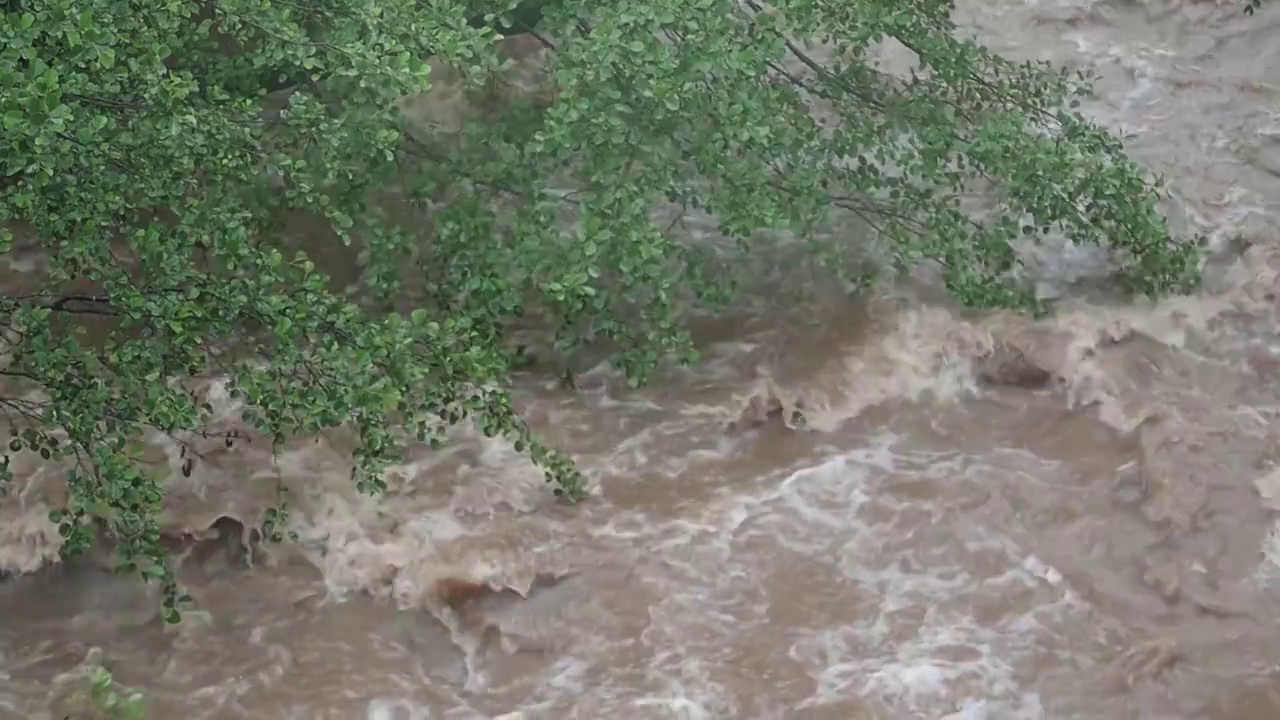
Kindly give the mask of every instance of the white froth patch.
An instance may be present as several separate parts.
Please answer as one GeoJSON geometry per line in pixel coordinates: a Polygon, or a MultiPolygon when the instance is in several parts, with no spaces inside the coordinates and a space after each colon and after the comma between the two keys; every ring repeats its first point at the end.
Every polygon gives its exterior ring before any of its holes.
{"type": "Polygon", "coordinates": [[[1262,557],[1256,572],[1257,578],[1262,582],[1268,584],[1280,584],[1280,520],[1277,520],[1272,526],[1262,543],[1261,549],[1262,557]]]}
{"type": "Polygon", "coordinates": [[[376,699],[370,702],[367,712],[367,720],[430,720],[433,716],[429,708],[417,705],[407,700],[395,699],[376,699]]]}
{"type": "MultiPolygon", "coordinates": [[[[478,431],[465,425],[452,428],[450,445],[438,452],[414,451],[406,461],[389,467],[384,475],[388,485],[386,497],[372,497],[358,494],[345,479],[300,486],[305,496],[290,521],[306,557],[321,570],[330,592],[339,598],[353,591],[393,597],[403,607],[420,607],[427,601],[433,582],[442,577],[484,579],[499,575],[518,584],[519,571],[508,566],[513,558],[498,558],[480,542],[472,554],[460,549],[470,537],[484,536],[487,522],[535,511],[550,495],[540,472],[506,440],[484,438],[478,431]]],[[[308,450],[304,448],[278,461],[286,475],[298,475],[306,464],[308,450]]]]}
{"type": "MultiPolygon", "coordinates": [[[[927,454],[905,457],[895,454],[897,438],[887,432],[868,441],[865,447],[798,470],[755,492],[742,488],[721,494],[687,515],[647,525],[642,517],[628,517],[596,529],[596,535],[639,543],[645,559],[638,571],[657,589],[662,599],[648,608],[648,625],[639,638],[648,655],[646,677],[650,691],[629,705],[637,717],[743,717],[745,702],[757,702],[754,712],[768,714],[768,697],[743,697],[737,687],[755,672],[767,672],[772,683],[791,676],[787,699],[775,699],[781,711],[831,711],[852,702],[918,717],[1030,719],[1044,717],[1039,696],[1019,678],[1017,667],[1036,651],[1032,644],[1054,630],[1062,612],[1075,610],[1059,572],[1040,558],[1020,551],[1012,542],[971,529],[945,541],[956,553],[981,553],[988,574],[976,576],[933,547],[934,535],[913,543],[911,557],[883,565],[895,553],[883,545],[908,539],[914,528],[899,521],[920,514],[920,506],[887,507],[879,486],[893,476],[930,476],[945,483],[941,458],[927,454]],[[810,557],[820,582],[814,591],[830,595],[806,597],[810,589],[777,587],[778,551],[810,557]],[[970,603],[996,604],[1013,589],[1029,589],[1031,606],[1018,605],[987,626],[969,613],[970,603]],[[795,673],[807,671],[813,684],[808,698],[795,696],[795,673]],[[773,624],[772,611],[791,613],[784,632],[773,624]],[[815,605],[809,610],[771,606],[791,599],[815,605]],[[778,657],[760,656],[764,648],[786,649],[778,657]],[[752,670],[737,667],[749,656],[752,670]]],[[[628,713],[604,687],[596,687],[592,699],[608,693],[614,713],[628,713]]]]}
{"type": "Polygon", "coordinates": [[[669,717],[685,720],[706,720],[712,716],[703,706],[687,698],[680,697],[678,698],[643,698],[635,701],[634,706],[638,708],[656,708],[670,713],[669,717]]]}
{"type": "Polygon", "coordinates": [[[894,329],[869,343],[863,342],[852,347],[836,361],[799,385],[775,379],[784,392],[803,399],[805,417],[809,427],[826,432],[834,431],[846,420],[857,417],[867,409],[888,401],[929,399],[935,402],[950,402],[965,396],[974,389],[974,379],[970,361],[991,347],[992,343],[988,330],[963,321],[944,308],[926,306],[893,313],[894,329]]]}
{"type": "Polygon", "coordinates": [[[16,503],[11,506],[0,506],[0,574],[9,573],[20,574],[34,572],[46,564],[57,561],[63,541],[56,524],[50,521],[49,514],[52,508],[41,501],[29,505],[16,503]]]}
{"type": "Polygon", "coordinates": [[[894,508],[876,493],[877,484],[902,464],[883,446],[854,457],[840,457],[793,474],[782,483],[778,497],[755,522],[764,525],[785,546],[827,558],[835,550],[838,570],[860,591],[878,597],[879,614],[851,623],[835,618],[831,627],[798,630],[789,656],[810,668],[816,682],[815,693],[802,707],[815,710],[857,697],[914,716],[964,718],[1041,718],[1045,715],[1037,693],[1021,683],[1015,666],[1034,652],[1030,640],[1050,630],[1061,613],[1072,609],[1061,573],[1034,555],[1025,555],[1004,538],[986,537],[982,528],[970,527],[964,535],[942,540],[951,547],[933,549],[928,538],[917,539],[899,562],[884,563],[888,544],[914,536],[915,530],[898,522],[911,507],[894,508]],[[1043,602],[998,612],[996,625],[986,625],[967,613],[974,602],[998,608],[998,599],[1014,587],[1038,588],[1043,602]],[[1004,556],[1004,571],[980,577],[951,562],[944,552],[982,553],[984,558],[1004,556]]]}
{"type": "Polygon", "coordinates": [[[859,466],[852,464],[845,456],[829,460],[823,464],[794,473],[782,483],[780,497],[790,510],[807,524],[824,526],[833,530],[844,530],[848,528],[851,515],[870,499],[859,485],[862,475],[859,466]],[[838,501],[837,509],[827,508],[809,498],[810,493],[819,494],[824,499],[838,501]],[[846,477],[835,486],[829,481],[833,475],[846,477]]]}

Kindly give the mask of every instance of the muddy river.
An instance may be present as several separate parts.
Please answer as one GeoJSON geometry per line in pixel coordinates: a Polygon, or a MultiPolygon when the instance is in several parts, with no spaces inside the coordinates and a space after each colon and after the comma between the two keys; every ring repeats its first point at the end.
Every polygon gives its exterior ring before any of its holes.
{"type": "MultiPolygon", "coordinates": [[[[179,627],[162,627],[143,589],[87,564],[53,567],[57,535],[47,522],[50,471],[38,468],[0,506],[0,568],[34,573],[0,583],[0,718],[64,718],[64,701],[92,663],[104,663],[120,683],[145,690],[157,718],[747,718],[1164,719],[1273,720],[1280,717],[1280,340],[1275,301],[1280,262],[1280,6],[1246,19],[1235,3],[1122,0],[968,0],[958,11],[964,23],[998,51],[1095,70],[1101,77],[1090,110],[1173,184],[1172,217],[1179,230],[1205,232],[1214,250],[1204,293],[1155,305],[1067,302],[1051,321],[964,315],[905,290],[855,302],[841,298],[773,308],[699,328],[706,359],[688,370],[666,372],[641,392],[628,391],[606,367],[586,374],[575,393],[536,373],[520,379],[520,400],[541,429],[580,460],[598,495],[580,508],[558,507],[537,474],[504,444],[463,435],[444,453],[413,452],[391,474],[386,500],[359,498],[349,486],[340,436],[302,440],[273,459],[267,448],[248,446],[211,456],[174,489],[174,520],[225,538],[192,546],[182,570],[199,607],[179,627]],[[296,541],[245,562],[227,516],[244,516],[271,502],[280,486],[294,492],[296,541]],[[729,434],[725,423],[771,392],[784,401],[803,400],[809,424],[797,430],[776,422],[729,434]]],[[[1093,271],[1093,255],[1060,253],[1045,259],[1050,286],[1093,271]]],[[[174,448],[157,447],[156,462],[174,462],[174,448]]]]}

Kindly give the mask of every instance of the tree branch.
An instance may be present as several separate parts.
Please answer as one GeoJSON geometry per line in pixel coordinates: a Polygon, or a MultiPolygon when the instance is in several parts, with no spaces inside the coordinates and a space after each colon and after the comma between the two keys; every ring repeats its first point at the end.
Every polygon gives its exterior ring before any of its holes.
{"type": "Polygon", "coordinates": [[[37,307],[56,312],[110,316],[119,316],[122,312],[111,306],[110,297],[97,295],[71,295],[57,296],[35,295],[24,296],[0,295],[0,304],[7,303],[37,307]]]}

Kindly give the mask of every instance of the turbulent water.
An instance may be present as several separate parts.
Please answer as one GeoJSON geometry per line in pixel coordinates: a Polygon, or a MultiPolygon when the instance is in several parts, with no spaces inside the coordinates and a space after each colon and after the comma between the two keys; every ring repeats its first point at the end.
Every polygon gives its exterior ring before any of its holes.
{"type": "MultiPolygon", "coordinates": [[[[1050,321],[965,316],[903,293],[866,302],[838,300],[701,327],[706,361],[631,393],[602,367],[569,393],[537,374],[521,379],[521,400],[541,429],[578,458],[596,486],[596,498],[577,508],[557,507],[536,473],[503,444],[465,436],[444,453],[415,452],[392,475],[388,499],[361,499],[349,486],[341,436],[301,441],[273,460],[267,447],[210,445],[191,480],[174,481],[174,523],[222,540],[189,538],[184,573],[200,608],[176,628],[163,628],[139,586],[87,564],[45,570],[0,584],[0,718],[62,718],[90,663],[102,662],[122,684],[145,689],[157,718],[1018,718],[1272,720],[1280,716],[1280,425],[1280,338],[1275,296],[1280,273],[1280,7],[1245,19],[1234,2],[972,0],[959,9],[963,22],[999,52],[1097,70],[1101,77],[1091,110],[1177,189],[1171,212],[1178,229],[1206,233],[1214,252],[1205,293],[1152,306],[1069,303],[1050,321]],[[243,567],[238,529],[219,516],[248,516],[273,500],[280,485],[294,491],[297,540],[243,567]],[[807,426],[728,424],[743,410],[763,416],[772,399],[803,403],[807,426]]],[[[33,571],[56,556],[56,533],[44,517],[55,498],[54,469],[31,466],[25,483],[0,506],[0,568],[33,571]]],[[[1092,255],[1042,257],[1052,286],[1092,270],[1092,255]]],[[[178,466],[176,447],[157,444],[155,462],[178,466]]],[[[235,412],[211,382],[207,390],[232,424],[235,412]]]]}

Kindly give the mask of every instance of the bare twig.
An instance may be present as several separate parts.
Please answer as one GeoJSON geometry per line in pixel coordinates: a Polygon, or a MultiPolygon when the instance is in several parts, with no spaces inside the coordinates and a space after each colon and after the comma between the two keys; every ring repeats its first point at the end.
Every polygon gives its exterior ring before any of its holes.
{"type": "Polygon", "coordinates": [[[555,44],[537,31],[530,30],[528,34],[535,38],[544,48],[553,51],[557,51],[558,49],[555,44]]]}

